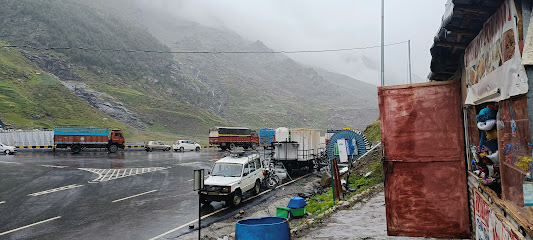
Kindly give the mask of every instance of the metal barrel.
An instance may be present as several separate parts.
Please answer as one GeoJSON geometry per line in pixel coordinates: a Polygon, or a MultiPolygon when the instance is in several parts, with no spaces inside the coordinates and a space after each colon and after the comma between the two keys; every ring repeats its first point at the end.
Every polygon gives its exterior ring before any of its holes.
{"type": "Polygon", "coordinates": [[[276,217],[262,217],[260,218],[251,218],[240,220],[236,223],[235,240],[268,240],[272,239],[281,240],[290,240],[290,232],[288,220],[286,218],[276,217]]]}

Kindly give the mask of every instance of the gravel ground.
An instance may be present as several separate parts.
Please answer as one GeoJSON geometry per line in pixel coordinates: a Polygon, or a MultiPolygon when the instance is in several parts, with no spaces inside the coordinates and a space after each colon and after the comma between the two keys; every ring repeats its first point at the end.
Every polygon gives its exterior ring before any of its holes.
{"type": "Polygon", "coordinates": [[[408,240],[419,240],[428,238],[400,237],[387,236],[385,205],[384,193],[381,191],[372,197],[357,203],[349,209],[341,210],[334,213],[324,221],[326,223],[315,228],[303,232],[300,237],[294,238],[301,240],[319,240],[366,239],[387,240],[385,239],[408,240]]]}

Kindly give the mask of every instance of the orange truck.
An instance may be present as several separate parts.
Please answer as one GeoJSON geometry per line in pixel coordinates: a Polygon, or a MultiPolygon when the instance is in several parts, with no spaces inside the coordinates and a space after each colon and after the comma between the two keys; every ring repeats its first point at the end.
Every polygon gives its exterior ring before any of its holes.
{"type": "Polygon", "coordinates": [[[117,152],[119,148],[124,149],[125,140],[123,134],[120,129],[97,128],[91,127],[54,127],[54,143],[57,148],[70,148],[73,153],[79,153],[84,148],[106,148],[111,153],[117,152]]]}
{"type": "Polygon", "coordinates": [[[210,145],[218,146],[223,150],[230,149],[228,150],[233,150],[237,147],[242,147],[245,149],[251,148],[255,150],[259,144],[259,136],[257,132],[252,130],[248,128],[236,127],[217,127],[210,130],[209,137],[209,141],[210,145]]]}

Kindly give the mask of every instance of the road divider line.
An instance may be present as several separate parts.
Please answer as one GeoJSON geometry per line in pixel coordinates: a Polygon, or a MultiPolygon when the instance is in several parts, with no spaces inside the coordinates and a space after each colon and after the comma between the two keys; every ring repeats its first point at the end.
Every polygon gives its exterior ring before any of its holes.
{"type": "Polygon", "coordinates": [[[0,237],[1,236],[11,233],[27,228],[40,224],[55,220],[61,218],[61,216],[59,216],[52,218],[48,219],[38,222],[21,227],[15,229],[0,233],[0,237]]]}
{"type": "Polygon", "coordinates": [[[11,164],[15,164],[19,165],[22,163],[15,162],[1,161],[0,162],[0,163],[11,164]]]}
{"type": "Polygon", "coordinates": [[[2,204],[7,203],[5,201],[1,201],[0,204],[2,204]]]}
{"type": "Polygon", "coordinates": [[[55,192],[71,189],[81,187],[84,185],[73,184],[71,185],[69,185],[52,189],[47,190],[30,194],[27,195],[33,197],[42,195],[55,192]]]}
{"type": "Polygon", "coordinates": [[[152,190],[150,191],[138,194],[123,198],[112,201],[113,203],[125,200],[139,196],[147,194],[158,191],[156,190],[152,190]]]}
{"type": "MultiPolygon", "coordinates": [[[[170,230],[157,236],[150,239],[148,240],[153,240],[158,239],[160,238],[183,228],[197,222],[199,220],[192,220],[192,221],[170,230]]],[[[276,187],[275,189],[282,187],[299,180],[306,177],[310,175],[312,173],[309,173],[305,175],[283,184],[276,187]]],[[[272,191],[274,189],[269,189],[265,191],[264,191],[259,194],[249,198],[243,201],[243,203],[253,199],[267,193],[272,191]]],[[[201,218],[202,220],[213,215],[225,210],[229,208],[230,207],[225,207],[214,212],[203,216],[201,218]]],[[[192,180],[187,180],[190,181],[195,179],[190,179],[192,180]]]]}

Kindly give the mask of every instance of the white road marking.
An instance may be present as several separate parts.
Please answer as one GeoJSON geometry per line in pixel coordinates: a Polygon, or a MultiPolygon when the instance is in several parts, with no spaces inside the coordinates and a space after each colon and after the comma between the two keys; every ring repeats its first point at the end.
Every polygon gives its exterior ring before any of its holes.
{"type": "Polygon", "coordinates": [[[98,174],[98,177],[88,182],[91,183],[95,183],[108,181],[126,177],[134,175],[141,174],[163,170],[169,169],[172,167],[154,167],[152,168],[136,168],[114,169],[106,169],[84,168],[79,168],[77,169],[82,170],[97,174],[98,174]]]}
{"type": "MultiPolygon", "coordinates": [[[[155,240],[174,232],[189,225],[197,222],[199,220],[192,220],[192,221],[170,230],[157,236],[150,239],[148,240],[155,240]]],[[[310,175],[312,173],[309,173],[305,175],[300,177],[281,185],[277,186],[276,189],[283,186],[287,185],[310,175]]],[[[225,207],[214,212],[203,216],[201,218],[202,220],[213,215],[225,210],[229,208],[230,207],[225,207]]],[[[274,189],[269,189],[259,194],[249,198],[241,202],[246,202],[264,194],[265,194],[273,190],[274,189]]]]}
{"type": "Polygon", "coordinates": [[[1,161],[0,162],[0,163],[13,164],[21,165],[20,164],[22,163],[15,162],[1,161]]]}
{"type": "Polygon", "coordinates": [[[61,218],[61,216],[57,216],[57,217],[52,218],[38,222],[21,227],[15,229],[0,233],[0,236],[4,235],[17,231],[30,227],[40,224],[55,220],[61,218]]]}
{"type": "Polygon", "coordinates": [[[71,185],[69,185],[52,189],[39,192],[30,194],[27,195],[29,196],[38,196],[50,193],[66,190],[76,188],[83,186],[84,185],[73,184],[71,185]]]}
{"type": "Polygon", "coordinates": [[[49,165],[39,165],[43,167],[59,168],[66,168],[69,166],[63,166],[49,165]]]}
{"type": "Polygon", "coordinates": [[[157,190],[154,190],[150,191],[138,194],[123,198],[112,201],[113,203],[125,200],[139,196],[147,194],[154,192],[158,191],[157,190]]]}
{"type": "Polygon", "coordinates": [[[187,181],[189,182],[194,181],[194,179],[190,179],[190,180],[187,181]]]}
{"type": "Polygon", "coordinates": [[[7,203],[5,201],[1,201],[0,204],[2,204],[7,203]]]}

